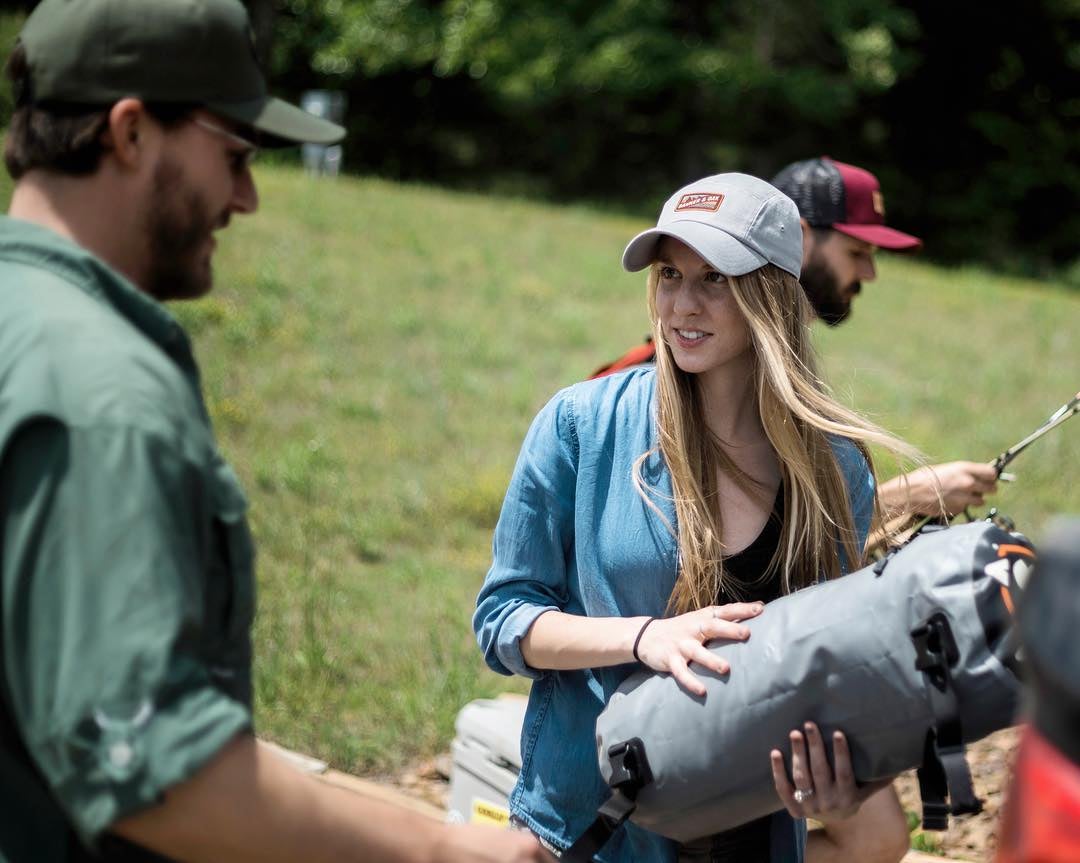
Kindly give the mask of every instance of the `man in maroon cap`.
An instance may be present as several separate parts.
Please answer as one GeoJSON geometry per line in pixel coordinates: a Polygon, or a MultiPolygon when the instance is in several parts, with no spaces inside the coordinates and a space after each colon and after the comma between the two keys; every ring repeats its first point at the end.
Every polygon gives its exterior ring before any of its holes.
{"type": "MultiPolygon", "coordinates": [[[[877,178],[869,171],[825,157],[793,162],[775,176],[771,182],[797,204],[803,227],[803,266],[800,280],[818,317],[832,327],[849,317],[853,299],[861,290],[863,282],[875,280],[874,254],[878,248],[901,252],[917,250],[922,244],[921,239],[884,225],[885,205],[877,178]]],[[[996,474],[991,464],[959,461],[920,469],[882,484],[878,493],[886,513],[912,512],[919,515],[955,514],[971,506],[982,506],[984,496],[996,490],[996,474]]]]}
{"type": "Polygon", "coordinates": [[[912,251],[921,247],[922,240],[884,225],[884,200],[876,177],[864,169],[823,157],[789,164],[771,182],[797,204],[804,227],[802,284],[819,318],[833,327],[849,316],[853,297],[861,291],[861,282],[876,278],[873,256],[877,248],[893,251],[912,251]]]}

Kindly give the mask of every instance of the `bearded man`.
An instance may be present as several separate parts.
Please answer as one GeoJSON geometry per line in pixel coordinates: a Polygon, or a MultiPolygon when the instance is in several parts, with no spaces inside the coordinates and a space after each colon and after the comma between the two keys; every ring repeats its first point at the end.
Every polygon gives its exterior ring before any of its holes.
{"type": "Polygon", "coordinates": [[[219,232],[259,205],[250,163],[259,146],[338,141],[344,130],[268,96],[255,57],[248,17],[239,0],[43,0],[28,18],[8,67],[17,103],[3,155],[15,186],[8,217],[0,219],[0,778],[0,861],[440,861],[540,861],[548,858],[531,836],[472,826],[450,826],[308,778],[256,743],[252,730],[250,627],[254,610],[253,550],[242,489],[213,439],[189,339],[162,301],[201,297],[213,287],[212,261],[219,232]]]}

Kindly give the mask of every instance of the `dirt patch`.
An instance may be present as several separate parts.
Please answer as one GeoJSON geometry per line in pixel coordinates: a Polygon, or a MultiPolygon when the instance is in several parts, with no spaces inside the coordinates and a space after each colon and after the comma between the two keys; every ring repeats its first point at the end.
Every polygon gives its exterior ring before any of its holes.
{"type": "Polygon", "coordinates": [[[391,780],[391,784],[408,794],[444,809],[448,809],[449,795],[449,780],[452,761],[449,754],[443,754],[436,757],[415,763],[391,780]]]}

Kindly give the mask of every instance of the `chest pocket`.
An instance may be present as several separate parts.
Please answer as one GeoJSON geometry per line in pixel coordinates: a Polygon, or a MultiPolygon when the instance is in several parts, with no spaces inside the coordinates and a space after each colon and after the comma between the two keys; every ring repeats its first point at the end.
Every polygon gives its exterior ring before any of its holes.
{"type": "Polygon", "coordinates": [[[251,693],[251,648],[250,629],[254,615],[254,548],[246,517],[247,502],[236,475],[227,463],[219,458],[211,478],[211,527],[206,590],[206,616],[209,652],[207,664],[216,685],[232,696],[250,705],[251,693]]]}

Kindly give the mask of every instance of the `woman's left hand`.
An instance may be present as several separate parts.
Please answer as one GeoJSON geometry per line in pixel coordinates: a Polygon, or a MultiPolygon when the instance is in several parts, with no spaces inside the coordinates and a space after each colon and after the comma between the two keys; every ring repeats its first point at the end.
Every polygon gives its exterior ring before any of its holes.
{"type": "Polygon", "coordinates": [[[789,781],[782,753],[774,749],[770,754],[774,783],[778,794],[790,815],[795,818],[811,817],[824,824],[852,817],[867,797],[890,783],[891,778],[859,786],[855,780],[850,751],[844,734],[837,730],[833,736],[834,768],[830,766],[821,732],[814,723],[806,722],[804,732],[793,730],[790,735],[792,753],[791,776],[789,781]]]}

